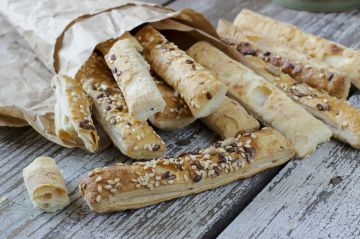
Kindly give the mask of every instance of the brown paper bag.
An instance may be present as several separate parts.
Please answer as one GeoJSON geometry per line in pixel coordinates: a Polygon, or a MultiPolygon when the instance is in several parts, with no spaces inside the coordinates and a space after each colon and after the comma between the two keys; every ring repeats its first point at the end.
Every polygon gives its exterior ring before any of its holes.
{"type": "MultiPolygon", "coordinates": [[[[204,16],[190,9],[186,9],[179,12],[153,4],[115,0],[60,1],[54,0],[32,1],[34,0],[2,0],[0,4],[0,10],[4,17],[0,16],[0,35],[5,36],[0,39],[1,48],[0,71],[0,126],[31,126],[49,140],[67,147],[74,147],[61,142],[54,134],[54,115],[53,110],[55,102],[53,91],[50,86],[51,73],[59,73],[74,77],[77,71],[90,55],[97,44],[109,39],[117,37],[147,22],[157,22],[159,28],[163,30],[169,29],[171,30],[193,32],[198,38],[205,34],[210,38],[217,35],[215,30],[204,16]],[[173,20],[160,21],[169,18],[173,20]]],[[[181,45],[188,41],[184,34],[177,43],[181,45]]],[[[103,144],[108,145],[108,140],[102,140],[103,144]]]]}

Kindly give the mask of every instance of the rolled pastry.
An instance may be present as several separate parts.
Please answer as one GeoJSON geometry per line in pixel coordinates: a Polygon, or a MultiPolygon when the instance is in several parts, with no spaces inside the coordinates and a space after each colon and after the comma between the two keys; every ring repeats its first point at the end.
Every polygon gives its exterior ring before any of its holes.
{"type": "Polygon", "coordinates": [[[207,70],[195,61],[183,51],[178,48],[175,44],[167,41],[162,34],[149,25],[142,28],[136,35],[137,39],[144,46],[144,55],[146,59],[150,64],[152,69],[168,84],[178,92],[187,104],[194,117],[197,118],[205,117],[213,112],[219,107],[223,100],[227,90],[224,84],[219,81],[207,70]]]}
{"type": "Polygon", "coordinates": [[[79,82],[76,80],[66,76],[57,75],[52,78],[52,85],[55,90],[56,101],[55,108],[55,130],[56,134],[60,139],[68,144],[71,144],[75,146],[85,146],[86,149],[91,152],[95,152],[98,148],[99,135],[98,135],[91,117],[90,102],[86,95],[84,93],[79,82]]]}
{"type": "Polygon", "coordinates": [[[239,52],[244,55],[249,55],[256,56],[277,67],[283,72],[289,75],[298,82],[304,82],[313,87],[327,92],[331,95],[341,99],[346,99],[348,95],[351,83],[351,79],[335,68],[314,58],[311,58],[305,54],[287,46],[270,38],[253,32],[243,27],[236,27],[224,20],[220,20],[217,29],[219,35],[228,43],[234,45],[239,52]]]}
{"type": "Polygon", "coordinates": [[[85,92],[91,97],[94,103],[95,112],[95,116],[97,120],[102,126],[111,139],[115,146],[125,155],[134,159],[152,159],[161,156],[166,150],[165,144],[152,128],[145,122],[136,120],[128,111],[128,107],[121,91],[114,80],[102,57],[95,52],[82,67],[77,74],[76,77],[81,83],[85,92]]]}
{"type": "Polygon", "coordinates": [[[282,73],[279,69],[254,56],[241,57],[240,61],[283,91],[290,97],[302,105],[306,110],[325,123],[332,131],[334,137],[350,145],[355,148],[360,148],[360,111],[349,104],[349,102],[332,97],[325,93],[311,87],[304,83],[299,83],[286,74],[282,73]]]}
{"type": "Polygon", "coordinates": [[[348,48],[338,43],[315,36],[311,34],[307,33],[292,25],[281,22],[255,13],[244,8],[238,15],[234,21],[234,25],[243,27],[247,27],[251,26],[251,30],[279,41],[306,54],[311,57],[323,61],[336,68],[338,68],[351,78],[353,84],[358,88],[360,88],[360,51],[355,49],[348,48]]]}
{"type": "Polygon", "coordinates": [[[98,168],[90,172],[87,177],[80,181],[79,190],[90,208],[97,213],[103,213],[143,207],[183,196],[200,192],[218,187],[240,179],[249,177],[261,171],[287,162],[295,153],[290,142],[284,136],[274,129],[267,128],[251,134],[241,135],[236,138],[230,138],[224,141],[217,142],[212,146],[203,150],[198,153],[186,154],[173,158],[153,160],[146,162],[136,162],[132,164],[124,164],[103,168],[98,168]]]}
{"type": "Polygon", "coordinates": [[[202,65],[210,69],[217,74],[218,79],[226,83],[229,88],[228,95],[238,101],[254,116],[261,120],[265,123],[277,129],[287,137],[293,144],[298,157],[303,157],[314,151],[319,144],[329,140],[332,134],[331,130],[328,127],[305,110],[299,105],[291,100],[287,95],[248,68],[236,61],[232,59],[216,48],[205,42],[198,42],[191,47],[187,52],[202,65]]]}
{"type": "Polygon", "coordinates": [[[155,82],[162,96],[166,103],[166,105],[163,111],[157,113],[149,118],[149,121],[155,126],[160,129],[167,130],[171,130],[185,127],[190,124],[196,120],[193,116],[188,107],[184,101],[179,94],[163,81],[155,78],[155,82]]]}
{"type": "Polygon", "coordinates": [[[54,212],[62,209],[69,204],[68,190],[67,189],[64,180],[60,171],[56,164],[54,159],[47,157],[40,157],[36,158],[33,162],[23,169],[23,174],[25,185],[30,197],[34,207],[42,209],[48,212],[54,212]]]}
{"type": "Polygon", "coordinates": [[[139,51],[142,51],[141,46],[133,36],[121,39],[114,43],[105,58],[107,63],[112,72],[115,79],[123,94],[127,104],[129,112],[136,120],[145,121],[151,116],[158,112],[162,112],[165,106],[165,102],[155,84],[149,72],[150,68],[147,62],[143,58],[139,51]]]}

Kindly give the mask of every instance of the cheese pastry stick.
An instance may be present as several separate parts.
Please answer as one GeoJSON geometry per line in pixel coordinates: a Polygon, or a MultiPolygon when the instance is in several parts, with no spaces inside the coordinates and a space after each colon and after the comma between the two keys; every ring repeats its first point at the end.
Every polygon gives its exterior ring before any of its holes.
{"type": "Polygon", "coordinates": [[[291,144],[284,136],[274,129],[267,128],[251,134],[241,135],[236,138],[230,138],[224,141],[217,142],[212,146],[197,153],[184,154],[174,158],[166,158],[144,162],[136,162],[132,164],[121,164],[104,168],[98,168],[92,171],[80,181],[79,189],[90,209],[98,213],[104,213],[144,207],[165,201],[219,187],[237,180],[249,177],[263,170],[283,164],[293,157],[295,153],[291,144]]]}
{"type": "Polygon", "coordinates": [[[325,93],[311,87],[304,83],[299,83],[286,74],[282,73],[279,69],[254,56],[241,57],[241,62],[285,92],[290,97],[299,103],[309,112],[324,122],[332,131],[334,137],[350,145],[355,148],[360,148],[360,111],[349,104],[349,102],[332,97],[325,93]]]}
{"type": "Polygon", "coordinates": [[[67,189],[64,180],[60,171],[56,164],[54,159],[47,157],[41,157],[36,158],[33,162],[23,169],[24,182],[34,207],[42,209],[48,212],[55,212],[62,209],[69,204],[68,190],[67,189]]]}
{"type": "Polygon", "coordinates": [[[289,75],[298,82],[304,82],[313,87],[327,92],[331,95],[341,99],[346,99],[348,95],[351,83],[351,79],[337,69],[323,62],[313,58],[311,58],[305,54],[263,35],[255,33],[243,27],[239,28],[224,20],[220,20],[217,29],[219,35],[228,43],[233,45],[244,55],[249,55],[256,56],[277,67],[283,72],[289,75]]]}
{"type": "Polygon", "coordinates": [[[339,69],[351,78],[353,84],[358,88],[360,88],[360,50],[356,49],[348,48],[340,44],[305,32],[293,25],[287,24],[253,12],[244,8],[236,18],[234,22],[235,26],[247,27],[251,26],[251,30],[276,40],[306,54],[311,57],[327,63],[332,66],[339,69]]]}
{"type": "Polygon", "coordinates": [[[205,117],[213,112],[219,107],[223,100],[227,91],[226,86],[219,81],[207,70],[195,61],[183,51],[174,44],[166,40],[162,34],[149,25],[144,27],[135,35],[144,48],[144,55],[146,59],[150,64],[152,70],[179,93],[186,103],[195,118],[205,117]]]}
{"type": "Polygon", "coordinates": [[[158,112],[162,112],[165,106],[165,103],[151,76],[149,71],[150,69],[148,63],[143,58],[140,52],[142,48],[135,38],[131,36],[120,39],[114,43],[105,57],[107,63],[112,72],[115,79],[119,87],[123,93],[125,99],[128,106],[129,113],[138,120],[145,121],[151,116],[158,112]]]}
{"type": "Polygon", "coordinates": [[[309,113],[299,105],[293,101],[283,92],[245,66],[227,56],[220,50],[205,42],[198,42],[191,47],[188,52],[191,56],[201,64],[215,72],[220,80],[227,84],[229,88],[229,95],[241,103],[253,115],[265,123],[277,129],[287,137],[293,144],[298,157],[304,157],[316,149],[317,145],[329,140],[332,134],[331,130],[324,124],[309,113]],[[222,65],[217,63],[222,61],[222,65]]]}
{"type": "Polygon", "coordinates": [[[82,84],[84,91],[90,96],[94,103],[95,112],[95,116],[97,120],[102,126],[116,147],[125,155],[134,159],[152,159],[161,156],[166,150],[165,144],[150,126],[145,122],[136,120],[128,111],[128,107],[121,91],[114,80],[102,57],[94,53],[82,67],[79,71],[76,77],[82,84]]]}
{"type": "Polygon", "coordinates": [[[89,100],[82,90],[80,83],[76,80],[66,76],[57,75],[52,78],[52,86],[55,90],[56,103],[55,106],[55,130],[56,134],[62,141],[75,146],[85,146],[86,149],[91,152],[95,152],[98,148],[99,135],[98,135],[91,117],[91,105],[89,100]]]}

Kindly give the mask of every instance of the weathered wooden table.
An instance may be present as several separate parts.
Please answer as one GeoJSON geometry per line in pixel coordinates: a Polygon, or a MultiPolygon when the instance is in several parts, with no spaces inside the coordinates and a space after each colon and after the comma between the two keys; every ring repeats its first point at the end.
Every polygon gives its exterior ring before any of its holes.
{"type": "MultiPolygon", "coordinates": [[[[186,197],[138,210],[102,215],[98,215],[90,211],[82,199],[77,189],[78,179],[91,169],[125,160],[113,146],[99,154],[91,155],[77,149],[66,149],[47,141],[29,127],[23,128],[1,127],[0,135],[0,238],[212,238],[220,235],[220,238],[353,238],[360,237],[360,167],[359,151],[333,140],[324,144],[314,153],[303,161],[293,160],[284,167],[272,169],[245,180],[193,196],[186,197]],[[54,214],[49,214],[33,208],[27,194],[22,177],[22,169],[39,155],[46,155],[55,158],[62,169],[70,193],[71,203],[66,209],[54,214]]],[[[214,25],[220,17],[231,21],[242,8],[248,8],[280,20],[295,24],[309,32],[334,40],[351,47],[360,47],[360,10],[343,13],[318,14],[289,10],[276,5],[267,0],[230,1],[210,0],[193,1],[189,0],[161,1],[153,1],[177,9],[189,7],[204,13],[214,25]]],[[[207,145],[216,137],[200,123],[195,124],[175,132],[159,132],[168,144],[168,154],[172,155],[201,146],[207,145]]],[[[360,106],[360,93],[354,90],[350,99],[355,106],[360,106]]]]}

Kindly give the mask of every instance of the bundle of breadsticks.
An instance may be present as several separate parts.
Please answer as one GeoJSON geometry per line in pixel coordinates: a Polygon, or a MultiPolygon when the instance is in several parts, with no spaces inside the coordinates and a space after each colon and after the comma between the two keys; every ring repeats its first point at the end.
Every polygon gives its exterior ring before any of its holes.
{"type": "Polygon", "coordinates": [[[356,148],[360,148],[360,111],[352,107],[347,101],[351,82],[357,85],[360,80],[360,67],[348,66],[359,61],[360,52],[303,32],[294,27],[245,10],[236,17],[235,25],[221,20],[217,28],[220,38],[210,42],[200,40],[187,49],[183,49],[167,39],[168,32],[161,32],[151,25],[146,25],[138,30],[100,44],[73,79],[56,75],[53,80],[57,99],[55,114],[56,131],[59,138],[67,142],[82,143],[89,152],[96,151],[99,139],[94,122],[98,122],[111,139],[113,143],[124,155],[137,160],[149,160],[94,169],[80,182],[79,189],[90,208],[96,212],[109,212],[141,207],[214,188],[286,162],[294,156],[304,158],[332,136],[356,148]],[[165,143],[152,127],[164,130],[172,130],[185,127],[198,119],[223,139],[197,152],[184,153],[176,157],[163,157],[166,150],[165,143]],[[308,39],[312,43],[311,47],[301,45],[308,39]]]}

